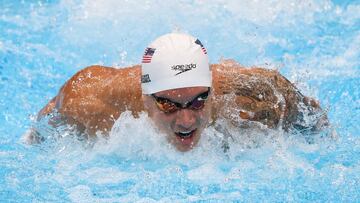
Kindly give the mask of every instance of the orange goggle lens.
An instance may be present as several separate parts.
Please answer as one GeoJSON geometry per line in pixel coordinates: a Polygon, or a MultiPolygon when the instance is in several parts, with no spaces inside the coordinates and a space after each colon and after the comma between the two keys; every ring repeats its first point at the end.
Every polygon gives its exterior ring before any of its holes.
{"type": "Polygon", "coordinates": [[[190,108],[195,110],[199,110],[203,108],[208,97],[210,89],[208,91],[201,94],[195,98],[191,101],[186,103],[187,104],[183,104],[176,102],[174,102],[166,98],[158,97],[153,94],[151,95],[155,98],[155,102],[157,106],[159,109],[160,110],[166,113],[171,113],[183,108],[190,108]]]}

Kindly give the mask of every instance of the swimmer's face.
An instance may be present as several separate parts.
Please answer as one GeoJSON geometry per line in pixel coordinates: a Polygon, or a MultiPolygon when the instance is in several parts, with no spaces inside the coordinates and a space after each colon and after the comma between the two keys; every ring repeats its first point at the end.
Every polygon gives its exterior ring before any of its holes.
{"type": "Polygon", "coordinates": [[[183,88],[163,91],[150,95],[143,95],[144,105],[153,121],[158,128],[167,135],[168,141],[174,145],[178,150],[183,152],[191,150],[199,141],[201,133],[208,123],[210,112],[210,93],[208,87],[193,87],[189,88],[183,88]]]}

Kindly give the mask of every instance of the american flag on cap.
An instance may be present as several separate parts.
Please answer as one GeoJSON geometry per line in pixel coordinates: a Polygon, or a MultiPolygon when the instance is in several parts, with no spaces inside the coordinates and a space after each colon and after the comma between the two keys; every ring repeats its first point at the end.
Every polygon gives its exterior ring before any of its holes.
{"type": "Polygon", "coordinates": [[[155,48],[151,48],[147,47],[145,50],[145,52],[142,59],[142,63],[151,63],[151,60],[154,53],[156,49],[155,48]]]}
{"type": "Polygon", "coordinates": [[[205,48],[202,43],[201,43],[199,39],[198,39],[194,42],[199,45],[200,45],[204,54],[207,54],[207,52],[205,48]]]}

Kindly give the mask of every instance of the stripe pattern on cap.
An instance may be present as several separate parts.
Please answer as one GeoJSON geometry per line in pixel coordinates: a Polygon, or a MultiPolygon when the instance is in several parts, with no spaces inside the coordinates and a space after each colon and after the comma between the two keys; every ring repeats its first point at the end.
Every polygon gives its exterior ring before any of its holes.
{"type": "Polygon", "coordinates": [[[145,50],[145,52],[142,59],[142,63],[151,63],[151,61],[152,57],[155,52],[156,49],[155,48],[151,48],[147,47],[145,50]]]}
{"type": "Polygon", "coordinates": [[[207,54],[207,52],[205,48],[202,43],[201,43],[199,39],[196,39],[195,43],[201,46],[202,50],[204,54],[207,54]]]}

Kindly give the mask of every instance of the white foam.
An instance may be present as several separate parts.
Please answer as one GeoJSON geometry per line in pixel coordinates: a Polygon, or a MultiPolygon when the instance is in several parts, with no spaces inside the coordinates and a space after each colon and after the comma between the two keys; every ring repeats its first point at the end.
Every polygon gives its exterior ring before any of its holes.
{"type": "MultiPolygon", "coordinates": [[[[219,147],[220,138],[212,136],[214,132],[212,128],[205,130],[201,138],[199,145],[189,152],[183,153],[178,151],[166,140],[166,136],[158,131],[154,126],[152,122],[145,113],[140,114],[140,118],[134,118],[130,112],[124,112],[115,123],[110,133],[110,138],[99,142],[94,147],[94,153],[105,154],[110,154],[115,153],[122,157],[138,157],[140,160],[149,158],[153,160],[164,160],[168,159],[176,163],[189,164],[193,163],[195,160],[201,163],[208,161],[203,159],[204,155],[215,154],[222,150],[220,145],[219,147]],[[193,157],[192,160],[187,159],[189,156],[193,157]]],[[[217,159],[215,155],[212,161],[217,159]]]]}
{"type": "Polygon", "coordinates": [[[1,157],[5,157],[8,156],[8,152],[4,151],[0,151],[0,155],[1,157]]]}
{"type": "MultiPolygon", "coordinates": [[[[167,14],[171,16],[173,10],[168,8],[177,8],[176,10],[183,9],[190,12],[183,12],[182,15],[186,17],[197,15],[209,18],[216,17],[215,13],[217,9],[223,9],[231,12],[233,16],[239,19],[243,19],[249,21],[259,24],[264,24],[268,25],[272,23],[280,16],[285,16],[283,23],[292,22],[292,19],[297,18],[300,16],[310,22],[312,22],[314,13],[328,10],[332,8],[332,4],[327,1],[318,1],[308,0],[302,1],[290,0],[280,0],[282,1],[268,0],[246,1],[229,0],[225,1],[212,0],[204,2],[182,1],[179,0],[175,1],[167,2],[167,4],[161,4],[160,1],[144,2],[122,0],[124,1],[112,0],[105,1],[97,0],[84,0],[82,4],[74,15],[75,19],[87,20],[91,21],[101,19],[113,20],[116,22],[123,20],[122,17],[131,15],[132,16],[145,15],[152,12],[155,12],[159,15],[167,14]]],[[[65,0],[66,4],[73,6],[73,1],[65,0]]]]}
{"type": "Polygon", "coordinates": [[[355,24],[359,21],[360,17],[360,6],[359,4],[355,5],[357,4],[353,5],[349,5],[345,10],[343,10],[339,8],[335,11],[339,16],[341,20],[341,22],[349,26],[355,26],[355,24]]]}
{"type": "Polygon", "coordinates": [[[89,180],[89,182],[91,182],[95,184],[105,184],[118,183],[127,179],[132,176],[130,176],[130,174],[122,172],[113,168],[105,168],[93,167],[84,171],[80,174],[80,178],[84,179],[85,180],[89,180]]]}
{"type": "Polygon", "coordinates": [[[76,202],[80,203],[84,202],[85,203],[90,202],[94,202],[96,201],[93,197],[90,187],[89,187],[85,185],[77,185],[77,186],[70,188],[67,189],[67,190],[69,193],[68,197],[70,198],[72,202],[76,202]]]}
{"type": "Polygon", "coordinates": [[[234,1],[224,1],[226,8],[233,13],[236,17],[261,25],[268,25],[272,23],[278,19],[282,17],[281,24],[293,23],[295,18],[298,18],[300,15],[307,23],[311,23],[314,21],[313,17],[316,12],[320,12],[328,7],[326,1],[318,1],[308,0],[302,1],[290,0],[282,0],[278,1],[274,0],[243,1],[241,2],[233,0],[234,1]]]}
{"type": "Polygon", "coordinates": [[[154,127],[149,119],[145,113],[141,114],[139,119],[137,119],[132,116],[131,112],[126,111],[117,119],[111,130],[110,135],[108,140],[103,140],[97,143],[94,148],[97,152],[106,154],[111,153],[117,153],[123,156],[130,156],[135,154],[139,156],[151,156],[155,153],[156,154],[154,157],[164,150],[168,150],[171,151],[171,146],[170,148],[164,136],[159,132],[154,127]]]}
{"type": "MultiPolygon", "coordinates": [[[[7,184],[16,188],[29,178],[22,179],[23,174],[34,174],[35,183],[52,183],[67,192],[71,201],[76,202],[159,202],[182,201],[186,186],[201,185],[200,189],[194,189],[196,195],[189,195],[187,200],[194,201],[221,199],[240,198],[263,189],[275,190],[284,187],[289,201],[297,201],[296,192],[319,191],[324,194],[328,194],[326,190],[329,182],[333,191],[341,190],[341,194],[359,194],[346,187],[356,188],[359,169],[356,156],[360,145],[360,139],[342,140],[351,144],[329,147],[323,139],[320,143],[310,145],[299,139],[290,139],[282,130],[270,130],[259,124],[256,130],[244,130],[233,128],[225,123],[221,124],[235,138],[230,140],[228,152],[223,152],[223,140],[227,136],[213,127],[206,128],[196,149],[186,153],[178,152],[152,124],[146,114],[141,114],[139,118],[133,118],[130,112],[124,112],[116,122],[108,139],[101,139],[92,147],[67,137],[50,146],[47,152],[26,163],[26,167],[13,163],[18,160],[11,158],[12,151],[0,151],[0,157],[5,157],[4,163],[9,167],[17,167],[17,172],[6,177],[7,184]],[[221,191],[215,194],[207,194],[207,186],[218,185],[221,191]],[[119,197],[123,189],[121,183],[131,182],[129,192],[119,197]],[[95,197],[93,186],[102,191],[108,197],[95,197]],[[120,184],[113,192],[106,186],[120,184]],[[167,190],[180,187],[181,192],[167,190]],[[143,197],[140,193],[145,191],[149,197],[143,197]],[[50,169],[50,173],[44,173],[43,168],[50,169]],[[303,187],[293,185],[305,182],[303,187]],[[350,157],[349,164],[344,158],[350,157]]],[[[175,27],[200,37],[208,46],[215,63],[222,56],[233,58],[239,57],[244,60],[238,62],[252,65],[270,63],[269,68],[277,64],[294,71],[289,74],[293,81],[315,77],[323,78],[329,76],[357,76],[360,40],[360,34],[356,31],[340,36],[333,33],[323,36],[321,31],[327,23],[339,22],[349,27],[355,26],[359,19],[359,5],[351,5],[344,8],[334,6],[331,2],[326,0],[314,1],[309,0],[301,1],[268,1],[264,0],[241,2],[233,0],[187,1],[172,1],[165,4],[159,0],[151,2],[138,1],[62,0],[60,6],[55,5],[62,13],[54,19],[41,18],[41,11],[31,14],[28,20],[20,16],[2,16],[1,20],[29,30],[38,31],[54,22],[59,26],[51,30],[57,34],[52,36],[62,40],[53,47],[60,47],[58,52],[42,44],[30,42],[20,46],[10,40],[0,40],[0,50],[31,58],[44,56],[63,61],[70,58],[78,60],[85,64],[97,55],[98,50],[104,57],[115,51],[120,64],[137,63],[131,58],[140,58],[145,45],[160,34],[171,31],[175,27]],[[305,42],[314,47],[302,54],[297,54],[296,44],[305,42]],[[273,56],[267,52],[268,45],[291,51],[273,56]],[[97,49],[91,49],[95,43],[97,49]],[[90,52],[82,54],[85,49],[90,52]],[[291,34],[282,31],[290,30],[291,34]],[[65,52],[74,49],[72,53],[65,52]],[[303,31],[310,31],[309,35],[303,31]]],[[[21,35],[25,32],[19,29],[7,30],[8,34],[21,35]]],[[[32,77],[31,72],[22,71],[22,77],[32,77]]],[[[302,82],[300,88],[307,87],[306,82],[302,82]]]]}
{"type": "Polygon", "coordinates": [[[218,165],[216,164],[204,164],[199,167],[194,169],[187,172],[187,177],[191,180],[199,182],[207,183],[222,183],[225,179],[224,173],[218,170],[216,166],[218,165]]]}

